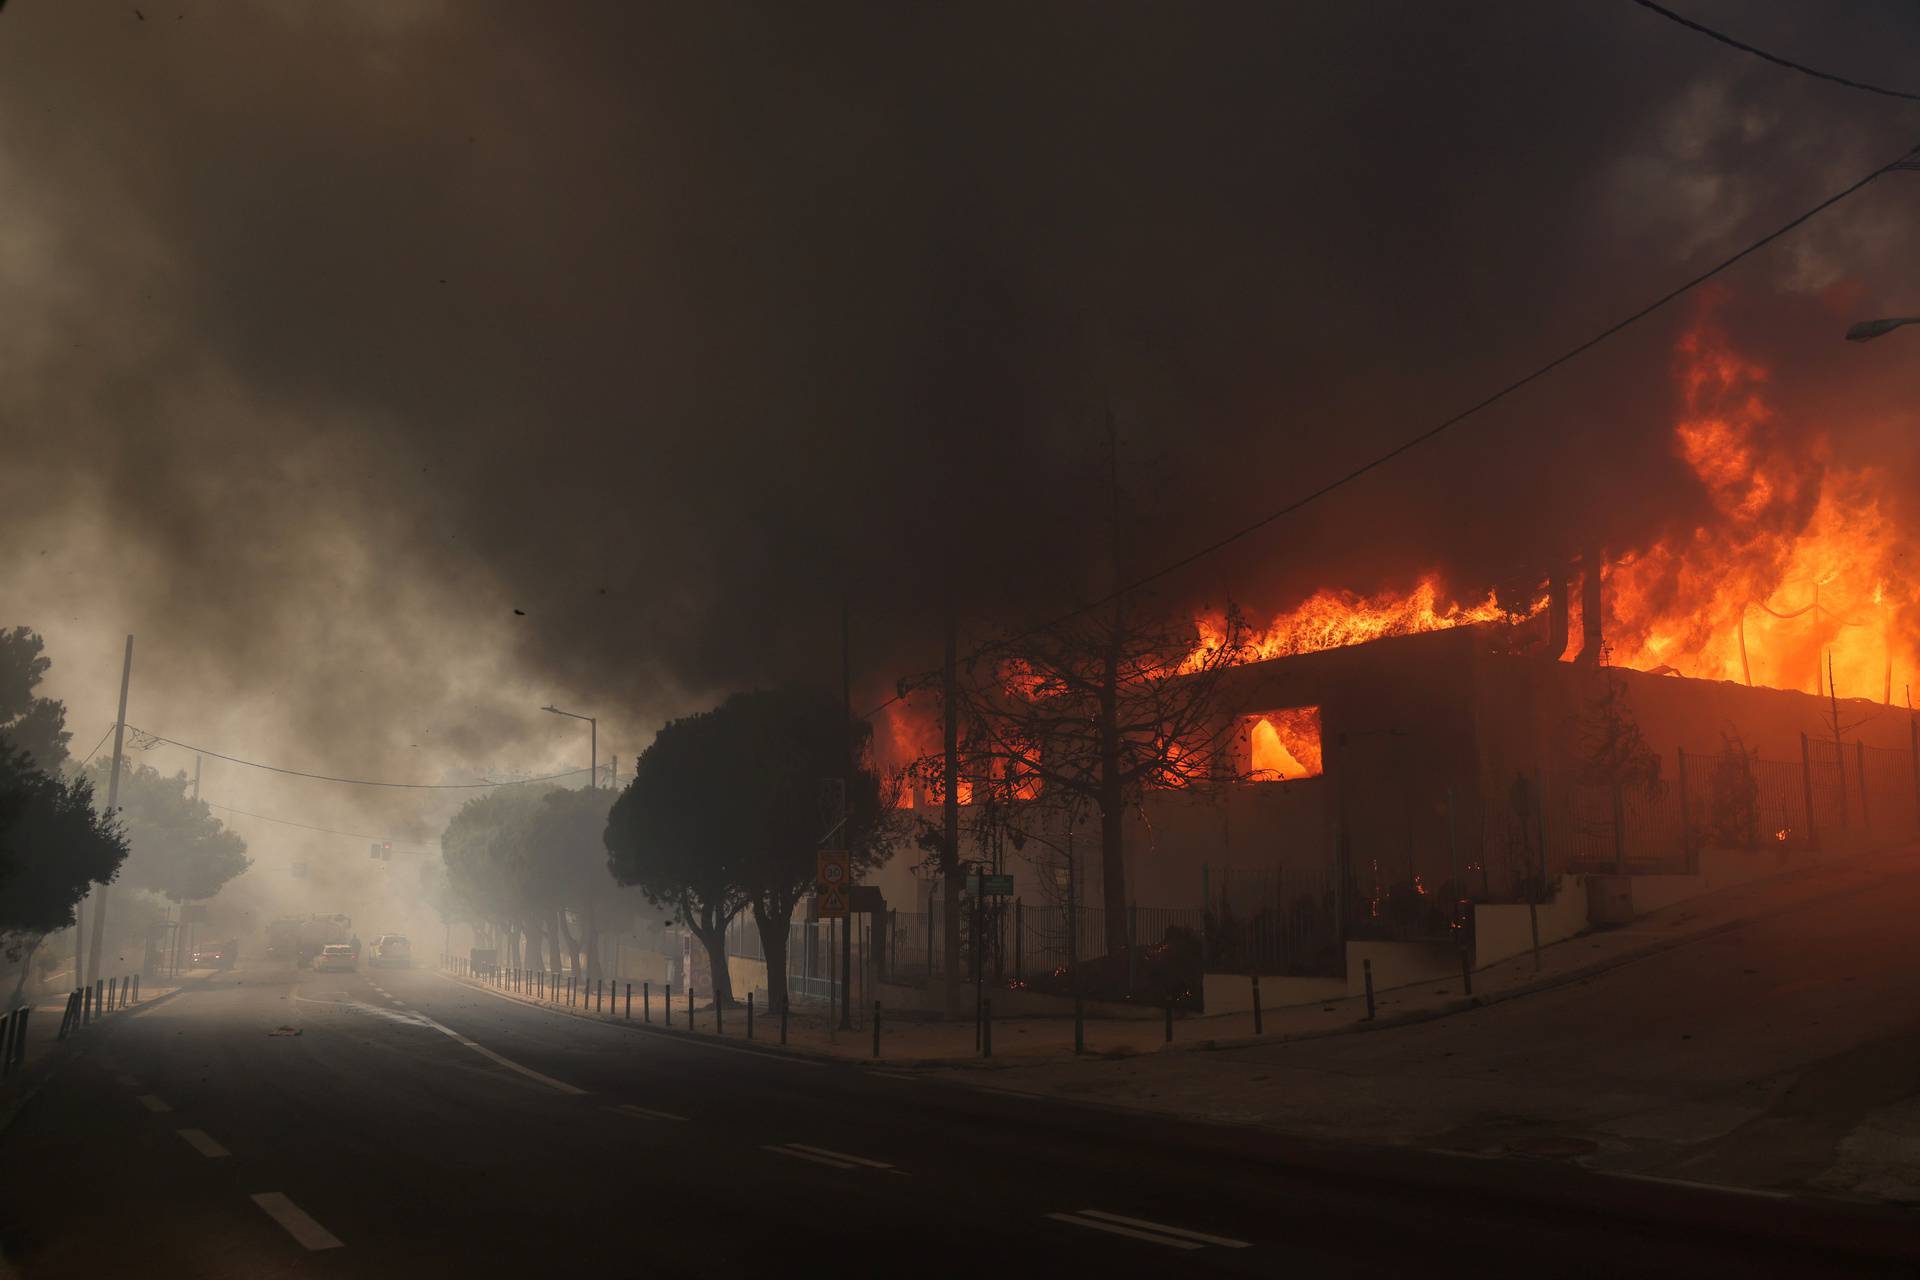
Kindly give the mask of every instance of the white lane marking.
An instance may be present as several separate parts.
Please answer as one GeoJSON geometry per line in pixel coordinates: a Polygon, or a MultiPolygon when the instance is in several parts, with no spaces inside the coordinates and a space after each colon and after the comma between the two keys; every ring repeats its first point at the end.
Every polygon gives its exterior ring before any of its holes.
{"type": "Polygon", "coordinates": [[[1251,1248],[1250,1242],[1229,1238],[1210,1235],[1186,1229],[1094,1209],[1079,1210],[1082,1216],[1101,1219],[1155,1232],[1228,1248],[1251,1248]]]}
{"type": "Polygon", "coordinates": [[[320,1250],[343,1247],[343,1242],[329,1232],[310,1216],[293,1204],[289,1198],[280,1192],[254,1193],[249,1198],[286,1230],[296,1241],[308,1250],[320,1250]]]}
{"type": "Polygon", "coordinates": [[[633,1104],[621,1104],[607,1109],[634,1116],[681,1122],[685,1122],[687,1117],[641,1107],[633,1104]]]}
{"type": "Polygon", "coordinates": [[[219,1158],[229,1156],[230,1152],[201,1129],[179,1129],[178,1134],[203,1156],[210,1158],[219,1158]]]}
{"type": "Polygon", "coordinates": [[[1600,1175],[1614,1178],[1639,1181],[1698,1190],[1784,1200],[1794,1199],[1794,1193],[1769,1189],[1717,1184],[1693,1180],[1645,1174],[1599,1170],[1600,1175]]]}
{"type": "Polygon", "coordinates": [[[424,1015],[415,1015],[424,1024],[430,1026],[499,1065],[563,1093],[571,1095],[584,1095],[586,1091],[570,1084],[555,1079],[509,1059],[424,1015]]]}
{"type": "Polygon", "coordinates": [[[1197,1250],[1204,1247],[1199,1243],[1133,1229],[1092,1219],[1064,1213],[1051,1213],[1044,1216],[1053,1220],[1147,1241],[1165,1246],[1186,1250],[1197,1250]]]}
{"type": "Polygon", "coordinates": [[[794,1151],[810,1153],[815,1155],[876,1169],[891,1169],[891,1164],[875,1161],[857,1156],[798,1143],[788,1143],[787,1148],[794,1151]]]}
{"type": "Polygon", "coordinates": [[[171,1107],[156,1095],[150,1094],[140,1095],[139,1100],[151,1113],[163,1113],[171,1111],[171,1107]]]}
{"type": "MultiPolygon", "coordinates": [[[[705,1034],[686,1035],[680,1032],[676,1023],[674,1038],[676,1043],[708,1049],[742,1054],[794,1066],[813,1068],[825,1068],[835,1064],[786,1054],[771,1050],[759,1050],[720,1042],[705,1034]]],[[[475,981],[459,979],[440,972],[434,976],[465,986],[472,990],[523,1005],[529,1003],[475,981]]],[[[580,1017],[582,1021],[589,1021],[603,1025],[620,1025],[625,1019],[591,1018],[580,1017]]],[[[1041,1096],[1030,1094],[1019,1094],[1024,1097],[1041,1096]]]]}
{"type": "Polygon", "coordinates": [[[858,1167],[848,1161],[820,1156],[781,1145],[765,1145],[762,1149],[778,1154],[840,1169],[850,1169],[858,1167]]]}

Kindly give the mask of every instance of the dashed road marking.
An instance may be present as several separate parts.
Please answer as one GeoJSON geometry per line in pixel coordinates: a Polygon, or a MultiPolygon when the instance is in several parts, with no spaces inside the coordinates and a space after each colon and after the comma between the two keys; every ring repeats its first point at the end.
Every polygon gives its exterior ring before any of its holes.
{"type": "Polygon", "coordinates": [[[838,1159],[823,1157],[782,1145],[765,1145],[762,1149],[778,1154],[840,1169],[852,1169],[858,1167],[853,1163],[838,1159]]]}
{"type": "Polygon", "coordinates": [[[1187,1229],[1093,1209],[1087,1209],[1074,1213],[1052,1213],[1045,1215],[1050,1219],[1184,1250],[1195,1250],[1211,1245],[1227,1248],[1251,1248],[1250,1242],[1206,1234],[1187,1229]]]}
{"type": "Polygon", "coordinates": [[[300,1244],[309,1250],[320,1250],[343,1247],[343,1242],[334,1236],[281,1192],[253,1193],[249,1198],[287,1231],[300,1244]]]}
{"type": "Polygon", "coordinates": [[[139,1095],[139,1100],[150,1112],[159,1113],[171,1112],[171,1107],[156,1095],[150,1094],[139,1095]]]}
{"type": "Polygon", "coordinates": [[[208,1158],[218,1158],[230,1156],[230,1151],[214,1140],[202,1130],[190,1128],[177,1130],[180,1136],[202,1155],[208,1158]]]}
{"type": "Polygon", "coordinates": [[[495,1063],[565,1094],[574,1095],[584,1095],[587,1091],[534,1070],[511,1060],[432,1019],[416,1013],[417,1017],[424,1023],[495,1063]]]}
{"type": "Polygon", "coordinates": [[[671,1113],[640,1107],[633,1104],[620,1104],[606,1109],[632,1116],[680,1122],[684,1122],[689,1118],[671,1113]]]}
{"type": "Polygon", "coordinates": [[[1796,1198],[1792,1192],[1769,1189],[1720,1184],[1647,1174],[1601,1170],[1596,1170],[1601,1176],[1681,1187],[1696,1190],[1784,1200],[1796,1198]]]}
{"type": "Polygon", "coordinates": [[[785,1146],[791,1150],[852,1163],[856,1165],[877,1169],[889,1169],[893,1167],[889,1164],[831,1150],[798,1143],[790,1143],[785,1146]]]}

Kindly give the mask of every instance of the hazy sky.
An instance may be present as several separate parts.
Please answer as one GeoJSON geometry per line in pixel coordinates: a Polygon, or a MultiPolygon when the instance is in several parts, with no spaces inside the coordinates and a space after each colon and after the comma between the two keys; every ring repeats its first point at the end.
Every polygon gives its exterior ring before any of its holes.
{"type": "MultiPolygon", "coordinates": [[[[237,754],[327,772],[432,780],[475,768],[558,769],[584,760],[584,727],[538,713],[547,700],[602,714],[602,748],[629,760],[660,721],[740,686],[799,674],[837,680],[840,599],[851,598],[859,684],[871,696],[938,657],[930,622],[950,593],[977,624],[1071,601],[1095,581],[1105,416],[1112,406],[1133,513],[1127,557],[1145,569],[1287,500],[1499,385],[1919,141],[1920,108],[1813,82],[1710,43],[1621,0],[1542,3],[853,5],[105,2],[13,0],[0,17],[0,620],[44,631],[81,755],[111,720],[121,637],[138,635],[132,722],[237,754]]],[[[1623,550],[1700,516],[1700,495],[1671,451],[1672,347],[1686,310],[1655,321],[1430,448],[1170,585],[1172,595],[1278,609],[1317,585],[1394,586],[1436,567],[1467,589],[1597,540],[1623,550]]],[[[1838,342],[1851,319],[1919,308],[1916,174],[1891,179],[1731,275],[1722,320],[1772,373],[1780,413],[1831,438],[1835,457],[1912,474],[1920,347],[1838,342]]],[[[1908,3],[1674,3],[1749,40],[1852,76],[1920,89],[1920,19],[1908,3]]],[[[293,819],[430,840],[445,812],[413,796],[348,792],[221,769],[209,794],[293,819]]]]}

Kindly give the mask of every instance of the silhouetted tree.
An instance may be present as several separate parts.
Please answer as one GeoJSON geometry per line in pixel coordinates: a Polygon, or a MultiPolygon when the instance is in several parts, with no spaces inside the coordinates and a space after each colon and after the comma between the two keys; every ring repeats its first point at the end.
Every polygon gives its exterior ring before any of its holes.
{"type": "MultiPolygon", "coordinates": [[[[244,840],[214,817],[208,804],[188,795],[189,781],[184,773],[170,775],[123,757],[116,817],[125,831],[130,851],[124,870],[125,883],[132,888],[156,892],[176,903],[212,898],[230,880],[250,867],[244,840]]],[[[104,797],[111,762],[102,759],[88,770],[96,794],[104,797]]]]}
{"type": "Polygon", "coordinates": [[[17,626],[9,630],[0,630],[0,738],[28,755],[32,764],[52,774],[61,771],[67,760],[70,735],[65,728],[65,708],[61,702],[36,695],[34,691],[51,664],[44,654],[43,638],[25,626],[17,626]]]}
{"type": "Polygon", "coordinates": [[[33,954],[46,934],[75,925],[74,908],[94,883],[113,881],[128,851],[118,825],[95,812],[91,784],[84,778],[62,779],[35,767],[25,751],[0,749],[0,951],[21,969],[13,991],[16,1003],[33,954]]]}
{"type": "Polygon", "coordinates": [[[441,837],[442,855],[447,873],[448,892],[470,918],[492,920],[508,946],[502,964],[522,963],[515,954],[523,934],[535,959],[542,928],[537,912],[541,901],[533,829],[549,789],[529,786],[505,786],[467,801],[453,817],[441,837]]]}

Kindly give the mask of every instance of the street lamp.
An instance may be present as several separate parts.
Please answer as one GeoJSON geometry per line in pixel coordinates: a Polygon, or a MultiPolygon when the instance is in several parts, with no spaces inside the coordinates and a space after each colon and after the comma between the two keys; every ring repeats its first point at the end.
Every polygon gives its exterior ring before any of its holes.
{"type": "Polygon", "coordinates": [[[1880,336],[1904,325],[1920,323],[1920,316],[1877,319],[1855,323],[1847,331],[1845,335],[1846,340],[1856,342],[1864,342],[1880,336]]]}
{"type": "Polygon", "coordinates": [[[548,705],[541,708],[545,712],[587,721],[591,729],[590,787],[597,789],[597,718],[561,710],[554,706],[548,705]]]}

